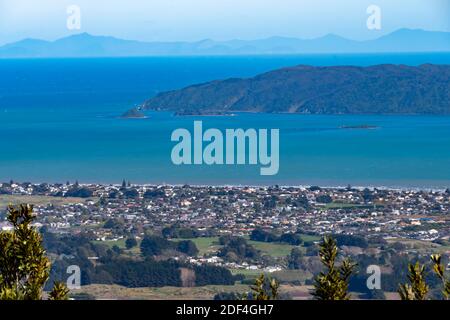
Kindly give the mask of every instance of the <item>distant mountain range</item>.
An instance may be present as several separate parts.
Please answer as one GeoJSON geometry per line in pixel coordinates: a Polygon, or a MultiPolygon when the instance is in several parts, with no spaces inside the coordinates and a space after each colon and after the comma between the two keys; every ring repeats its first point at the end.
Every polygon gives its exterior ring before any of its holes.
{"type": "Polygon", "coordinates": [[[161,93],[145,102],[141,107],[142,110],[167,110],[183,115],[208,114],[220,114],[239,111],[248,112],[328,114],[450,114],[450,65],[436,65],[427,64],[416,67],[401,65],[380,65],[365,67],[346,66],[316,67],[303,65],[276,70],[246,79],[229,79],[190,86],[184,89],[161,93]]]}
{"type": "Polygon", "coordinates": [[[315,39],[302,39],[282,37],[274,37],[258,40],[235,40],[219,42],[208,39],[196,42],[146,42],[127,40],[106,36],[95,36],[85,33],[70,36],[54,41],[48,41],[33,39],[25,39],[21,41],[0,46],[0,58],[26,58],[49,57],[103,57],[181,55],[240,55],[263,54],[291,54],[314,53],[348,53],[411,52],[450,52],[450,33],[407,29],[401,29],[374,40],[362,41],[349,40],[339,36],[331,34],[315,39]]]}

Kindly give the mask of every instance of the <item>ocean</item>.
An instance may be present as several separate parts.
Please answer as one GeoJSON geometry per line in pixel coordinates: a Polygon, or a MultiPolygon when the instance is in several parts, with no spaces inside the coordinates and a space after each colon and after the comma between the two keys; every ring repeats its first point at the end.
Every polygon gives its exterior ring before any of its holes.
{"type": "Polygon", "coordinates": [[[424,63],[450,64],[450,54],[436,54],[265,56],[217,57],[169,57],[129,58],[0,60],[0,181],[58,182],[75,181],[90,183],[120,183],[124,179],[137,183],[159,184],[240,185],[282,185],[365,186],[413,188],[450,188],[450,116],[328,115],[255,114],[239,113],[232,117],[178,117],[166,112],[151,112],[148,119],[119,119],[122,113],[161,91],[177,89],[192,84],[233,77],[248,77],[277,68],[301,64],[314,65],[370,65],[386,63],[417,65],[424,63]],[[202,120],[204,128],[244,128],[276,128],[280,130],[280,170],[276,176],[260,176],[258,166],[241,165],[187,166],[173,166],[170,155],[174,143],[170,141],[171,132],[178,128],[193,129],[193,120],[202,120]],[[341,127],[371,125],[373,129],[345,129],[341,127]]]}

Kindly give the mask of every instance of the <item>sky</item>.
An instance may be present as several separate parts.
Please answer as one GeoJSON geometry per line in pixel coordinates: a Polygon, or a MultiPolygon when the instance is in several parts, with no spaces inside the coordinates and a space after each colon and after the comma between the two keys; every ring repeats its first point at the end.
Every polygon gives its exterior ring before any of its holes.
{"type": "Polygon", "coordinates": [[[315,38],[331,33],[357,40],[373,39],[401,28],[421,29],[439,31],[450,31],[450,0],[284,0],[90,0],[0,0],[0,45],[26,38],[53,40],[80,32],[86,32],[96,35],[105,35],[128,39],[147,41],[196,41],[204,39],[224,40],[239,39],[257,39],[275,36],[281,36],[303,38],[315,38]],[[370,5],[377,5],[381,11],[381,30],[368,30],[366,23],[369,15],[366,11],[370,5]],[[67,28],[67,7],[75,4],[80,10],[80,29],[71,30],[67,28]]]}

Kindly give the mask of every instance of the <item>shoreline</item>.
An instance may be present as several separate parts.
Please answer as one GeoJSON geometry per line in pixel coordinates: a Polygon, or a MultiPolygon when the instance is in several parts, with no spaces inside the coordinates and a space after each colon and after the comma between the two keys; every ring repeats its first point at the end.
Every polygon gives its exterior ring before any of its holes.
{"type": "MultiPolygon", "coordinates": [[[[310,184],[220,184],[184,183],[131,183],[131,187],[178,187],[187,186],[195,188],[232,188],[236,189],[257,188],[272,188],[277,187],[284,189],[292,188],[299,189],[307,189],[313,187],[319,187],[326,190],[335,190],[346,189],[350,186],[351,189],[360,190],[369,189],[385,190],[402,192],[406,192],[410,191],[417,192],[423,191],[428,192],[444,192],[450,189],[450,187],[412,187],[392,186],[370,185],[371,184],[363,185],[332,185],[310,184]]],[[[77,182],[81,186],[109,186],[120,187],[122,183],[87,182],[77,182]]],[[[33,185],[47,184],[51,185],[66,184],[61,182],[32,182],[28,181],[20,182],[12,180],[16,184],[29,183],[33,185]]],[[[76,183],[70,183],[70,185],[74,185],[76,183]]]]}

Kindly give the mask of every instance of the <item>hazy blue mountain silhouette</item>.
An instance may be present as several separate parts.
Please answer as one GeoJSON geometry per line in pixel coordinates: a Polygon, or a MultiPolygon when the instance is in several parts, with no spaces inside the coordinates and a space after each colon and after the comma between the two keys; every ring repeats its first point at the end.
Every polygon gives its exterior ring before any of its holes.
{"type": "Polygon", "coordinates": [[[288,54],[311,53],[342,53],[395,52],[450,52],[450,33],[431,31],[403,29],[394,32],[374,40],[362,41],[349,40],[339,36],[331,34],[315,39],[302,39],[283,37],[273,37],[256,40],[234,40],[221,42],[208,39],[196,42],[145,42],[119,39],[111,36],[96,36],[86,33],[82,33],[70,36],[53,41],[47,41],[35,39],[26,39],[0,47],[0,58],[72,57],[99,57],[132,56],[185,55],[232,55],[255,54],[288,54]]]}

